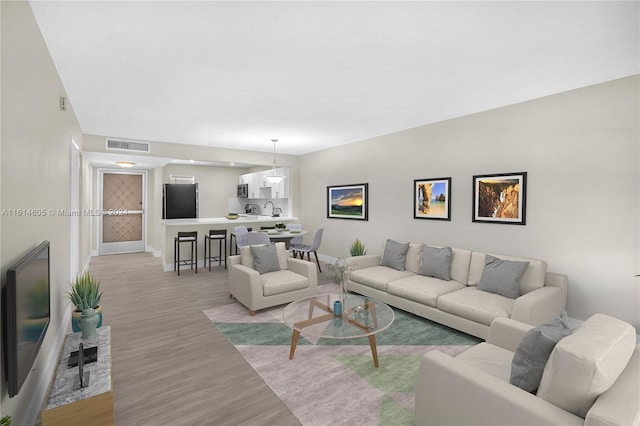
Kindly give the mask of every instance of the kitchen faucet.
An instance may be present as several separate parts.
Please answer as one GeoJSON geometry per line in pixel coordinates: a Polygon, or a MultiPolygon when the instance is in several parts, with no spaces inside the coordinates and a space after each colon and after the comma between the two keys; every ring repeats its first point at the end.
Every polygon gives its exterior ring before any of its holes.
{"type": "Polygon", "coordinates": [[[275,211],[275,206],[273,202],[271,201],[267,201],[264,206],[265,209],[267,206],[267,204],[271,203],[272,209],[272,216],[275,211]]]}

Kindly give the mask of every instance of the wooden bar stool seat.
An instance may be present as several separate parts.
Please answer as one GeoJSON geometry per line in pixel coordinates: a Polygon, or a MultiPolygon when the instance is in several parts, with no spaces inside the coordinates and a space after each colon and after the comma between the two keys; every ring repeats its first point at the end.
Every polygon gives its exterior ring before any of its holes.
{"type": "Polygon", "coordinates": [[[194,263],[195,265],[195,272],[197,275],[197,230],[192,232],[178,232],[178,236],[174,238],[174,271],[178,270],[176,275],[180,276],[180,265],[190,265],[191,269],[194,269],[194,263]],[[190,243],[191,247],[189,259],[181,259],[180,252],[180,245],[183,243],[190,243]],[[195,250],[195,256],[193,255],[195,250]]]}
{"type": "Polygon", "coordinates": [[[224,230],[209,230],[209,234],[205,235],[204,258],[205,266],[206,268],[208,262],[209,271],[211,271],[211,265],[212,261],[218,261],[220,267],[224,259],[225,265],[225,269],[227,269],[227,264],[226,260],[227,254],[227,229],[224,230]],[[212,255],[211,246],[212,241],[218,241],[219,245],[218,255],[216,256],[212,255]],[[223,248],[224,246],[224,257],[222,256],[223,248]]]}

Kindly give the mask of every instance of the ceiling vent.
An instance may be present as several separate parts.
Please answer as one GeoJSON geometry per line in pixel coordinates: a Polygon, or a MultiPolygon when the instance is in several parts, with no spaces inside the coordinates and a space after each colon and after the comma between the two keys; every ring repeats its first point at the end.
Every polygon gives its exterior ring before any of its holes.
{"type": "Polygon", "coordinates": [[[122,150],[139,152],[150,153],[150,144],[143,142],[137,142],[127,141],[112,139],[107,139],[106,144],[106,149],[111,150],[122,150]]]}

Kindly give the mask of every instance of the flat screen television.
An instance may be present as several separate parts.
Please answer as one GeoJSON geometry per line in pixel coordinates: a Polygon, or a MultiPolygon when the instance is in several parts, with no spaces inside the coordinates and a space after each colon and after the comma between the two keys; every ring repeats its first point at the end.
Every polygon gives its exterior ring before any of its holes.
{"type": "Polygon", "coordinates": [[[29,252],[14,265],[7,270],[5,284],[2,289],[2,323],[5,372],[5,377],[8,382],[8,389],[9,397],[16,396],[29,374],[45,336],[50,322],[50,243],[45,241],[29,252]]]}

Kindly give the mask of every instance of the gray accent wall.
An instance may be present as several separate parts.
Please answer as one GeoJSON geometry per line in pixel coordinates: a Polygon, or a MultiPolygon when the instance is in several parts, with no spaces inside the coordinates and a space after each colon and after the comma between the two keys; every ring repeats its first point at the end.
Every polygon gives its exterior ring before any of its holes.
{"type": "Polygon", "coordinates": [[[352,240],[359,238],[367,245],[370,253],[380,253],[382,243],[386,238],[451,246],[496,253],[541,258],[548,262],[549,270],[569,275],[568,315],[582,320],[597,312],[609,314],[628,321],[640,330],[640,279],[632,275],[640,273],[639,254],[639,158],[639,76],[634,76],[510,106],[424,126],[303,156],[300,160],[300,215],[306,229],[325,228],[321,254],[334,257],[346,257],[352,240]],[[480,223],[472,222],[472,175],[528,171],[526,226],[480,223]],[[413,220],[413,179],[452,177],[451,221],[413,220]],[[326,185],[369,183],[369,222],[326,218],[326,185]]]}

